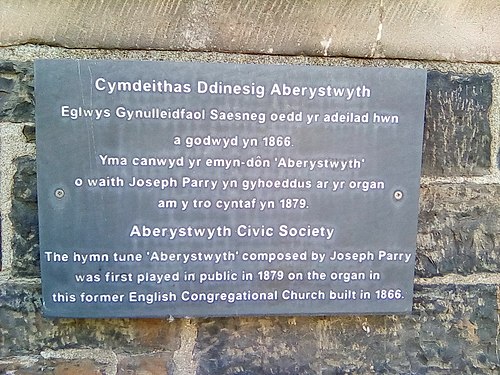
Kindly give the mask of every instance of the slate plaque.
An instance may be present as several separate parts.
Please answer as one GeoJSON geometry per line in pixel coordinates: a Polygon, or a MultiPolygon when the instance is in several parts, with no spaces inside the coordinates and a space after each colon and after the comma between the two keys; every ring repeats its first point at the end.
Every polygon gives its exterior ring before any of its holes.
{"type": "Polygon", "coordinates": [[[41,61],[35,63],[38,189],[42,282],[45,314],[53,317],[125,317],[354,314],[410,312],[412,300],[426,71],[400,68],[361,68],[124,61],[41,61]]]}

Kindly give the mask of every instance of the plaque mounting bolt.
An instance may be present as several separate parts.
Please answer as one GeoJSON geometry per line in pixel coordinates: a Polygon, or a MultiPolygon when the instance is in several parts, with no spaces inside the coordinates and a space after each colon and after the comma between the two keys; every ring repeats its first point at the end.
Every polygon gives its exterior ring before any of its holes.
{"type": "Polygon", "coordinates": [[[403,197],[403,192],[400,190],[396,190],[393,194],[395,200],[400,201],[403,197]]]}
{"type": "Polygon", "coordinates": [[[65,191],[63,189],[59,188],[55,190],[54,194],[56,198],[60,199],[64,197],[65,193],[65,191]]]}

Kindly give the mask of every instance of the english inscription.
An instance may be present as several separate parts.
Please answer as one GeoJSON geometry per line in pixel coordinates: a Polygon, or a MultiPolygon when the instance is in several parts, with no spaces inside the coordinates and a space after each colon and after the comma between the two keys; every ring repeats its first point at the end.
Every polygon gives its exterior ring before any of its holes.
{"type": "Polygon", "coordinates": [[[126,61],[41,60],[35,63],[38,188],[42,282],[45,313],[53,317],[135,317],[403,313],[411,311],[426,75],[425,71],[399,68],[361,68],[126,61]]]}

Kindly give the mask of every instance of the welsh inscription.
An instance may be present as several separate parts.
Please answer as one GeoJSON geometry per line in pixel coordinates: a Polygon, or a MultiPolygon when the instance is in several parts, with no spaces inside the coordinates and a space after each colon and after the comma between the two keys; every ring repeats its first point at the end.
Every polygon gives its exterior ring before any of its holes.
{"type": "Polygon", "coordinates": [[[120,61],[39,61],[35,63],[38,185],[43,297],[46,315],[66,317],[120,317],[351,314],[366,313],[402,313],[411,311],[426,71],[397,68],[357,68],[120,61]]]}

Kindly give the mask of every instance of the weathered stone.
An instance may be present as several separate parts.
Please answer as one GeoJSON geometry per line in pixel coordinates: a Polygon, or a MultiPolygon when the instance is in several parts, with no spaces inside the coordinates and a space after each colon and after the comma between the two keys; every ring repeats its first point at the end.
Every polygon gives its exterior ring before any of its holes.
{"type": "Polygon", "coordinates": [[[36,164],[34,158],[30,156],[24,156],[15,160],[17,170],[14,177],[13,192],[12,209],[9,216],[13,225],[14,230],[14,234],[12,242],[13,250],[12,272],[14,276],[33,277],[39,277],[39,259],[38,226],[36,186],[36,164]]]}
{"type": "Polygon", "coordinates": [[[38,285],[28,284],[19,285],[12,283],[5,283],[0,285],[0,358],[8,356],[15,353],[28,353],[29,351],[27,343],[32,340],[36,340],[40,335],[37,331],[45,329],[50,324],[35,318],[41,305],[40,289],[38,285]],[[28,320],[31,323],[27,324],[28,320]],[[30,338],[31,334],[34,337],[30,338]]]}
{"type": "Polygon", "coordinates": [[[435,71],[428,72],[423,155],[423,174],[433,176],[446,176],[461,175],[472,176],[489,174],[491,146],[491,134],[488,116],[492,100],[492,75],[469,75],[454,73],[443,73],[435,71]]]}
{"type": "Polygon", "coordinates": [[[23,128],[23,134],[25,137],[27,142],[30,143],[34,143],[36,139],[36,130],[34,126],[25,125],[23,128]]]}
{"type": "Polygon", "coordinates": [[[500,363],[497,355],[498,345],[496,329],[498,323],[496,285],[453,286],[434,285],[422,287],[417,286],[413,315],[404,316],[373,316],[308,318],[214,319],[200,322],[195,354],[199,358],[198,375],[243,374],[247,375],[286,374],[429,374],[493,374],[500,370],[500,363]]]}
{"type": "Polygon", "coordinates": [[[34,283],[18,285],[12,282],[0,284],[0,308],[29,314],[40,310],[42,303],[40,293],[40,287],[38,284],[34,283]]]}
{"type": "MultiPolygon", "coordinates": [[[[500,371],[498,333],[498,305],[500,301],[497,285],[467,285],[461,286],[417,285],[413,316],[356,316],[317,318],[243,318],[198,320],[199,333],[193,359],[199,363],[198,374],[361,374],[368,373],[391,374],[496,374],[500,371]]],[[[173,353],[180,348],[181,321],[170,322],[162,319],[46,319],[41,314],[40,286],[36,283],[16,282],[0,283],[0,357],[37,354],[46,349],[100,348],[118,350],[118,374],[178,373],[172,362],[173,353]]],[[[430,184],[422,188],[417,257],[417,276],[426,277],[455,273],[470,275],[479,272],[500,272],[499,250],[500,226],[499,185],[467,184],[430,184]]],[[[489,173],[491,136],[487,117],[491,102],[491,76],[462,76],[457,80],[450,74],[430,72],[424,162],[424,173],[431,176],[481,175],[489,173]],[[452,126],[442,112],[455,119],[452,126]],[[451,154],[443,155],[438,142],[451,154]]],[[[38,255],[35,160],[30,157],[16,159],[11,219],[14,227],[12,276],[17,277],[38,277],[38,255]]],[[[0,360],[0,373],[31,374],[83,374],[104,373],[104,364],[90,360],[45,359],[38,356],[38,360],[27,364],[0,360]]],[[[0,112],[6,102],[20,101],[22,95],[14,89],[20,84],[15,63],[0,63],[1,78],[0,87],[0,112]]],[[[34,141],[34,127],[25,125],[23,131],[28,141],[34,141]]],[[[32,85],[29,77],[23,84],[32,85]]]]}
{"type": "Polygon", "coordinates": [[[0,61],[0,122],[34,122],[34,101],[33,64],[29,63],[5,61],[0,61]]]}
{"type": "Polygon", "coordinates": [[[133,356],[129,355],[121,357],[118,362],[117,369],[117,375],[167,375],[173,373],[168,370],[171,366],[172,357],[172,353],[157,353],[153,354],[135,355],[133,356]]]}
{"type": "Polygon", "coordinates": [[[14,85],[14,80],[10,78],[6,78],[0,77],[0,105],[4,104],[6,100],[6,94],[11,93],[14,85]]]}
{"type": "Polygon", "coordinates": [[[40,373],[51,375],[99,375],[106,374],[106,366],[98,363],[90,359],[68,360],[57,359],[55,360],[48,360],[37,356],[30,361],[22,361],[10,360],[0,364],[0,373],[8,375],[29,375],[42,374],[40,373]]]}
{"type": "Polygon", "coordinates": [[[138,353],[158,351],[167,353],[177,350],[180,344],[179,337],[181,322],[177,320],[172,322],[162,319],[48,319],[41,316],[41,294],[40,285],[33,283],[19,283],[9,282],[0,284],[0,358],[17,355],[26,355],[48,349],[57,350],[73,348],[90,348],[109,349],[118,348],[129,353],[138,353]]]}
{"type": "Polygon", "coordinates": [[[420,202],[419,228],[417,239],[417,257],[416,274],[421,277],[427,277],[452,273],[467,275],[479,272],[500,272],[500,253],[499,249],[500,239],[500,203],[497,199],[500,195],[500,185],[459,184],[428,185],[421,189],[420,202]]]}
{"type": "Polygon", "coordinates": [[[67,361],[56,360],[54,367],[54,375],[102,375],[104,372],[104,366],[100,365],[93,361],[89,359],[85,359],[81,360],[77,360],[67,361]]]}
{"type": "Polygon", "coordinates": [[[413,0],[403,6],[399,1],[366,0],[361,2],[317,0],[312,7],[309,2],[285,1],[183,0],[143,0],[140,6],[125,6],[120,2],[100,2],[92,0],[77,0],[61,2],[56,8],[49,1],[3,0],[0,16],[0,45],[35,43],[77,48],[192,50],[298,55],[403,58],[460,61],[500,62],[500,37],[498,33],[500,6],[497,0],[463,0],[458,7],[455,0],[443,0],[438,3],[427,0],[413,0]]]}

